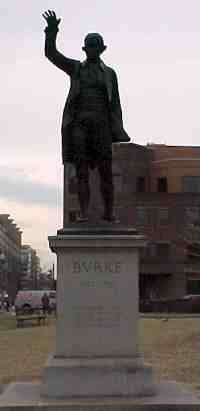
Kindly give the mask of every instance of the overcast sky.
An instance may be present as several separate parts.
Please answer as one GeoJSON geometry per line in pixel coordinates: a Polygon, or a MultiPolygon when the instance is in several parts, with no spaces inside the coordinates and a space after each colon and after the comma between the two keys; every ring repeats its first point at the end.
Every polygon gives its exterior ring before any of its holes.
{"type": "Polygon", "coordinates": [[[47,236],[56,234],[56,230],[62,226],[62,176],[60,127],[62,111],[69,86],[69,78],[45,59],[43,50],[45,22],[41,14],[48,9],[54,9],[62,19],[57,44],[59,49],[67,56],[83,60],[84,54],[81,49],[85,35],[89,32],[101,32],[108,47],[102,58],[106,64],[110,65],[117,71],[122,105],[125,129],[136,143],[144,145],[148,142],[163,143],[171,145],[199,145],[200,133],[200,0],[86,0],[82,1],[16,0],[2,0],[0,6],[1,35],[0,40],[1,53],[0,100],[1,133],[0,194],[0,213],[8,212],[23,231],[23,243],[29,243],[37,250],[44,267],[49,267],[55,258],[48,248],[47,236]]]}

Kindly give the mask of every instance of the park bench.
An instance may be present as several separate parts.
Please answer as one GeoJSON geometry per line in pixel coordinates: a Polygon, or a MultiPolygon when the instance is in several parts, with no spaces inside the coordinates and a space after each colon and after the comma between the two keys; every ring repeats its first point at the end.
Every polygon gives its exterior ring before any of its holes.
{"type": "Polygon", "coordinates": [[[16,317],[17,327],[23,327],[25,322],[35,322],[40,326],[41,324],[45,325],[46,321],[46,317],[47,318],[45,314],[41,314],[37,313],[39,314],[17,314],[16,317]]]}

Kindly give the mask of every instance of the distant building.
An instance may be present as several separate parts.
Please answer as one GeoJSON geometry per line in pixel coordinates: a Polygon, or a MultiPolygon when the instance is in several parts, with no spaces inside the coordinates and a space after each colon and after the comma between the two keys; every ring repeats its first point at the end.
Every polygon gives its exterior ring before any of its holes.
{"type": "Polygon", "coordinates": [[[10,302],[13,302],[18,288],[19,286],[21,265],[21,240],[22,232],[13,221],[9,214],[0,214],[0,296],[8,294],[10,302]]]}
{"type": "MultiPolygon", "coordinates": [[[[200,147],[184,146],[170,146],[159,144],[150,144],[143,146],[132,144],[114,144],[113,149],[113,171],[115,190],[115,197],[116,213],[122,223],[129,224],[136,227],[139,233],[145,234],[148,240],[148,244],[141,254],[140,275],[140,298],[175,298],[194,291],[200,293],[200,259],[193,258],[191,252],[187,246],[185,240],[188,225],[195,224],[200,218],[200,147]]],[[[77,183],[75,173],[71,169],[68,187],[67,200],[65,204],[65,212],[68,216],[68,221],[74,222],[79,212],[77,197],[77,183]]],[[[91,175],[91,184],[93,189],[90,207],[91,213],[94,217],[103,213],[98,184],[98,173],[94,171],[91,175]]]]}
{"type": "Polygon", "coordinates": [[[40,261],[40,259],[37,254],[35,250],[29,245],[22,245],[21,252],[21,268],[20,285],[20,289],[37,289],[38,287],[39,276],[41,272],[40,261]]]}
{"type": "Polygon", "coordinates": [[[42,272],[39,274],[38,281],[38,287],[39,289],[43,289],[45,290],[50,289],[50,290],[55,288],[53,272],[53,270],[50,270],[46,272],[42,272]]]}

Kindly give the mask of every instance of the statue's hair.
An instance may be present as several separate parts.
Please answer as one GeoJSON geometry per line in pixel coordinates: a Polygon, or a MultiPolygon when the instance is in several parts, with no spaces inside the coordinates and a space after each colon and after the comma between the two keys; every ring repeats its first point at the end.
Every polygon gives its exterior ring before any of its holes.
{"type": "Polygon", "coordinates": [[[103,51],[107,48],[106,47],[104,43],[103,37],[98,33],[88,33],[85,38],[84,41],[84,46],[87,47],[87,46],[90,42],[92,40],[96,40],[99,45],[99,46],[102,52],[103,51]]]}

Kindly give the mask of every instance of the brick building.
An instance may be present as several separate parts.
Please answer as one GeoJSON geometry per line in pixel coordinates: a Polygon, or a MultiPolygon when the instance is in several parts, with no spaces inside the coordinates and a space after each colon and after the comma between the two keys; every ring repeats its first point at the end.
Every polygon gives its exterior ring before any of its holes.
{"type": "MultiPolygon", "coordinates": [[[[151,144],[144,146],[133,144],[114,144],[113,149],[113,171],[115,190],[115,199],[116,213],[122,223],[130,224],[136,227],[139,233],[147,235],[148,243],[141,256],[140,273],[140,298],[158,297],[167,298],[176,298],[195,291],[200,293],[200,258],[194,258],[194,253],[191,252],[192,246],[200,240],[192,238],[192,230],[190,230],[190,245],[186,245],[188,227],[193,227],[199,219],[200,207],[200,147],[174,146],[151,144]]],[[[68,216],[68,221],[75,221],[78,211],[76,176],[72,168],[68,176],[68,191],[65,190],[65,212],[68,216]]],[[[91,175],[92,195],[90,206],[90,212],[92,216],[102,213],[102,209],[98,183],[98,173],[94,171],[91,175]]]]}
{"type": "Polygon", "coordinates": [[[9,214],[0,214],[0,295],[8,294],[10,302],[13,302],[17,290],[19,286],[20,273],[21,269],[21,237],[22,233],[10,217],[9,214]]]}

